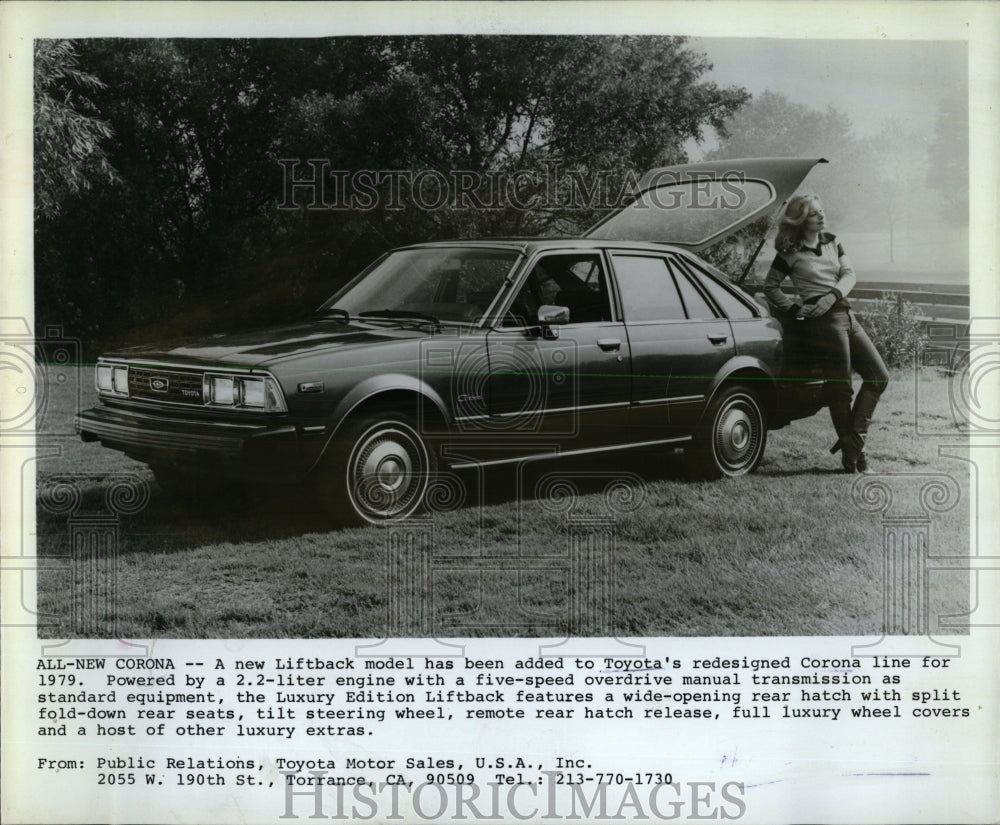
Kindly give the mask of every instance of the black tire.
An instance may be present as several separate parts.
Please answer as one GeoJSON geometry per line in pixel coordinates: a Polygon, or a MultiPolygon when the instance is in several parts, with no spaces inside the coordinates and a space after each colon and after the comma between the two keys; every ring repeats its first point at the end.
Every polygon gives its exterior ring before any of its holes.
{"type": "Polygon", "coordinates": [[[767,426],[764,408],[755,392],[744,385],[733,385],[719,390],[706,411],[694,442],[687,452],[689,468],[696,477],[711,479],[740,476],[753,472],[760,463],[766,446],[767,426]]]}
{"type": "Polygon", "coordinates": [[[413,418],[403,413],[384,411],[350,421],[336,434],[334,447],[325,462],[325,481],[322,488],[326,507],[336,506],[343,512],[337,512],[351,521],[376,524],[404,519],[412,515],[424,506],[426,494],[437,472],[437,458],[427,439],[420,432],[413,418]]]}

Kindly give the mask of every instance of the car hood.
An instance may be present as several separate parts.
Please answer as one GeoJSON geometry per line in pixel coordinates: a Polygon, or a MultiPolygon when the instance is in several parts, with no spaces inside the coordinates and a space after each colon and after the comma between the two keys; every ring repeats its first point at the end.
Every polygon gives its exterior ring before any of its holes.
{"type": "Polygon", "coordinates": [[[299,323],[178,340],[162,344],[144,345],[107,353],[102,357],[179,366],[219,367],[226,366],[259,367],[303,355],[314,355],[319,350],[349,348],[423,337],[431,334],[426,326],[401,325],[380,326],[322,318],[299,323]]]}
{"type": "Polygon", "coordinates": [[[670,243],[699,252],[715,244],[754,221],[775,211],[791,196],[811,169],[819,163],[828,162],[822,158],[752,158],[712,161],[664,167],[650,170],[640,180],[635,197],[619,210],[608,215],[588,230],[585,237],[601,240],[640,241],[670,243]]]}

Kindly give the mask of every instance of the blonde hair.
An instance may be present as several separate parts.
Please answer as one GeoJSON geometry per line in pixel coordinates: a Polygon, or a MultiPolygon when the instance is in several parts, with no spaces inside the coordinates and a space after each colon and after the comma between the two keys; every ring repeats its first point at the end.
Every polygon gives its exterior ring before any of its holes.
{"type": "Polygon", "coordinates": [[[780,220],[777,234],[775,240],[775,248],[780,252],[784,253],[794,251],[801,247],[803,230],[802,226],[808,217],[813,204],[821,204],[819,196],[815,194],[800,194],[792,197],[788,202],[780,220]]]}

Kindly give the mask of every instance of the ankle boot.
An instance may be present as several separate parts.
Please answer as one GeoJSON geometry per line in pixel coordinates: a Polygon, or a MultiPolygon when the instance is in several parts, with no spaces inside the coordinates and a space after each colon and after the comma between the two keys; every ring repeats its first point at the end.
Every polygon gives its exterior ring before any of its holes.
{"type": "Polygon", "coordinates": [[[856,466],[856,471],[860,473],[866,473],[869,467],[867,457],[863,450],[859,452],[855,462],[856,466]]]}
{"type": "Polygon", "coordinates": [[[830,450],[831,454],[841,451],[842,467],[846,473],[864,472],[867,468],[867,459],[863,453],[864,437],[855,432],[849,432],[840,437],[830,450]]]}

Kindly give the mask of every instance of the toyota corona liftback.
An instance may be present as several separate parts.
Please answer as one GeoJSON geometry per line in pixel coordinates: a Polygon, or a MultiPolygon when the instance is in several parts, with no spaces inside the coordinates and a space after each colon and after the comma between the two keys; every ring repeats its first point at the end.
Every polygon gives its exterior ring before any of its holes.
{"type": "Polygon", "coordinates": [[[711,478],[751,473],[761,461],[768,431],[821,408],[818,382],[790,379],[779,321],[698,254],[760,218],[774,214],[821,159],[780,158],[707,162],[655,169],[643,176],[634,199],[576,239],[506,239],[418,244],[390,251],[339,290],[312,316],[290,325],[107,353],[95,365],[99,405],[76,415],[79,436],[149,464],[163,490],[181,495],[231,481],[306,483],[319,494],[327,510],[364,523],[401,519],[418,512],[442,469],[623,449],[684,449],[695,472],[711,478]]]}

